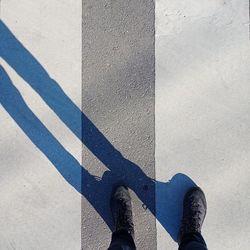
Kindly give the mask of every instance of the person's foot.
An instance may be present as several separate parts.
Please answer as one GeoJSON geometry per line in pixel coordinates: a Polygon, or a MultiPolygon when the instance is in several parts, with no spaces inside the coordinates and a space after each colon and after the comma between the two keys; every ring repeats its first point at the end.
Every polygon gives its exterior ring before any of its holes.
{"type": "Polygon", "coordinates": [[[205,218],[207,209],[207,205],[205,195],[202,190],[198,187],[192,187],[192,188],[188,190],[184,198],[183,207],[183,214],[181,226],[179,232],[178,238],[178,242],[180,243],[184,235],[190,233],[194,233],[196,232],[201,233],[201,230],[203,222],[205,218]]]}
{"type": "Polygon", "coordinates": [[[114,188],[112,193],[110,202],[111,210],[115,227],[115,232],[117,231],[124,230],[129,233],[133,238],[134,236],[134,228],[132,211],[132,207],[130,195],[127,187],[125,186],[118,186],[114,188]]]}

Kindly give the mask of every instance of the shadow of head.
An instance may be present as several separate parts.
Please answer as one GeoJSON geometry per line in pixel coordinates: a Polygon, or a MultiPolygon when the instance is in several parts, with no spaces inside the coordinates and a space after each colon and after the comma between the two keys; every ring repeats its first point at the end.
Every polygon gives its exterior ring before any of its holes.
{"type": "Polygon", "coordinates": [[[177,241],[178,233],[181,222],[183,209],[183,201],[185,193],[192,187],[197,186],[189,177],[184,174],[179,173],[172,177],[172,178],[169,182],[165,183],[156,181],[156,218],[165,229],[175,241],[177,241]]]}

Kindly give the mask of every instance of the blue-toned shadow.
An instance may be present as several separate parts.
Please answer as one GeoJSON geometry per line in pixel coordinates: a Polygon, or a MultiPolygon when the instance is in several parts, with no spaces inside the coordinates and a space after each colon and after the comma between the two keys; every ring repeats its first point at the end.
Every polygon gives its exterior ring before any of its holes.
{"type": "Polygon", "coordinates": [[[20,93],[14,85],[2,67],[0,67],[0,98],[1,104],[18,125],[31,140],[51,162],[65,179],[72,186],[86,198],[111,229],[112,227],[109,204],[109,195],[113,186],[118,183],[123,183],[127,185],[135,192],[146,208],[150,210],[175,241],[176,241],[181,218],[183,197],[188,188],[195,185],[191,179],[183,174],[177,174],[167,183],[159,182],[149,177],[134,163],[123,157],[121,153],[117,150],[88,118],[70,99],[64,92],[57,82],[53,80],[42,66],[20,42],[15,37],[2,21],[0,21],[0,56],[33,88],[64,123],[84,144],[109,170],[104,173],[101,179],[99,179],[89,173],[57,140],[33,113],[24,101],[20,93]],[[157,204],[155,209],[155,188],[157,197],[157,204]]]}

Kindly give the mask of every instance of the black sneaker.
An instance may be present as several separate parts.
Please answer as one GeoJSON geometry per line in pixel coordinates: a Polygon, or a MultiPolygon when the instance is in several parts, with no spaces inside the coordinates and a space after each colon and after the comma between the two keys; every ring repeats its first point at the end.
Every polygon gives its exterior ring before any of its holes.
{"type": "Polygon", "coordinates": [[[134,228],[132,211],[131,198],[127,187],[125,186],[119,186],[115,187],[112,193],[110,202],[111,210],[115,227],[115,232],[117,231],[124,230],[127,232],[134,238],[134,228]]]}
{"type": "Polygon", "coordinates": [[[184,235],[190,233],[194,233],[196,232],[201,233],[201,230],[203,222],[205,218],[207,209],[207,205],[205,195],[202,190],[198,187],[192,187],[192,188],[188,190],[184,198],[183,207],[183,214],[182,221],[178,237],[178,238],[179,245],[184,235]]]}

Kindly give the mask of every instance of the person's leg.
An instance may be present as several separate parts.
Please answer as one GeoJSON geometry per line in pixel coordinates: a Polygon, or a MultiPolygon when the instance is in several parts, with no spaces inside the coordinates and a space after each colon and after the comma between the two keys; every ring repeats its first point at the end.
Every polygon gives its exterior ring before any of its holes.
{"type": "Polygon", "coordinates": [[[122,231],[115,232],[112,234],[112,238],[110,246],[108,249],[109,250],[134,250],[136,249],[135,244],[133,238],[130,234],[125,231],[121,230],[122,231]]]}
{"type": "Polygon", "coordinates": [[[205,241],[200,233],[196,232],[198,233],[192,233],[184,235],[181,242],[179,246],[179,250],[207,250],[207,247],[205,241]]]}
{"type": "Polygon", "coordinates": [[[134,241],[134,229],[132,212],[132,208],[131,199],[129,193],[128,188],[124,186],[119,186],[113,189],[111,197],[110,204],[115,228],[112,234],[112,238],[110,246],[107,250],[135,250],[136,248],[134,241]]]}
{"type": "Polygon", "coordinates": [[[201,230],[206,214],[207,209],[207,205],[205,195],[202,190],[198,187],[192,187],[186,194],[184,198],[183,207],[183,214],[182,223],[180,228],[178,240],[179,246],[179,250],[207,250],[206,244],[201,234],[201,230]]]}

